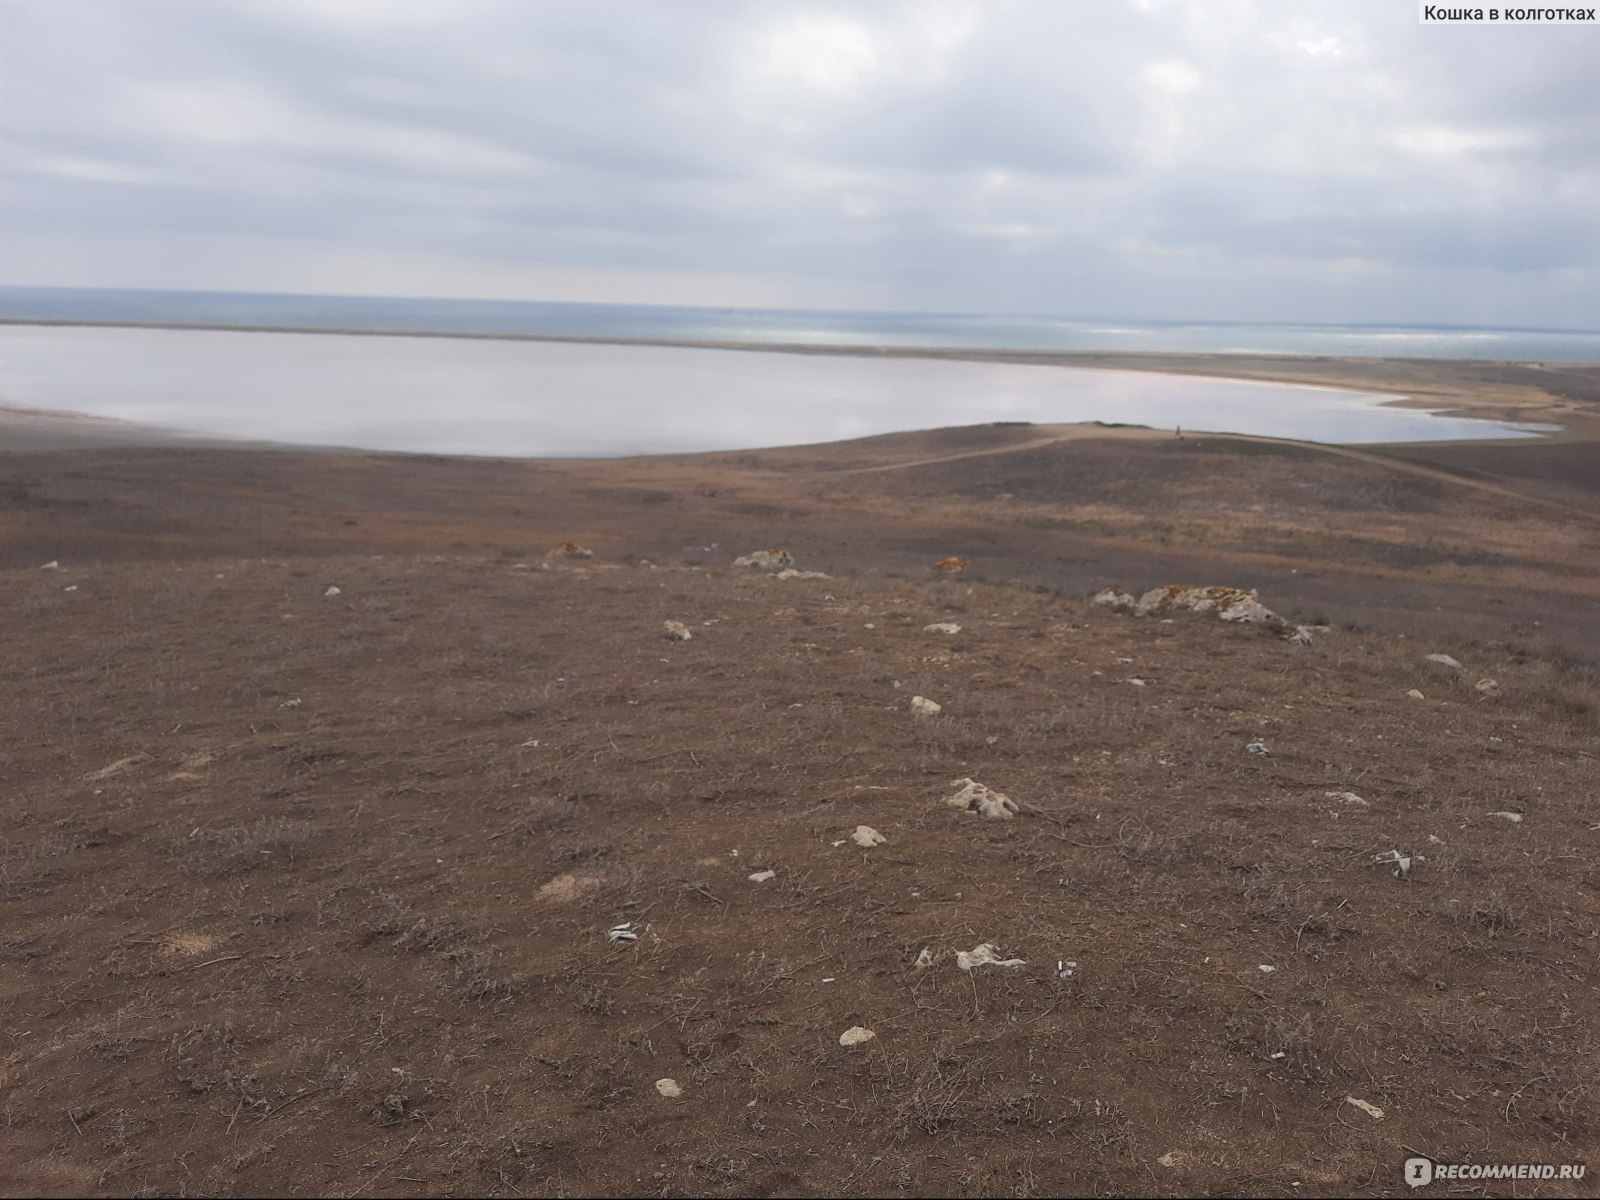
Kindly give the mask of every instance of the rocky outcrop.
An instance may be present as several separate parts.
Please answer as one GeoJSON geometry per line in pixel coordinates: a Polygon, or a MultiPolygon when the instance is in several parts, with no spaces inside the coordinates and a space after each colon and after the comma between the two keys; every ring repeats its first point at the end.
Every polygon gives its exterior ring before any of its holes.
{"type": "Polygon", "coordinates": [[[1309,628],[1289,622],[1262,604],[1256,590],[1221,586],[1165,585],[1146,592],[1136,600],[1130,593],[1118,588],[1106,588],[1092,598],[1094,603],[1139,616],[1159,615],[1176,611],[1211,612],[1227,622],[1262,625],[1290,641],[1308,645],[1312,640],[1309,628]]]}

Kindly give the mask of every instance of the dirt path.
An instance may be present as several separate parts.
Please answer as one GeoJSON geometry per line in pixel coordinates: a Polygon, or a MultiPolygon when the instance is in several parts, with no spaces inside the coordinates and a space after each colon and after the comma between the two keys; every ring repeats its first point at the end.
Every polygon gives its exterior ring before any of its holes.
{"type": "Polygon", "coordinates": [[[818,473],[833,476],[863,475],[959,461],[1008,453],[1039,449],[1069,441],[1086,435],[1059,434],[1048,437],[999,447],[991,447],[896,462],[875,464],[862,467],[839,468],[818,473]]]}
{"type": "MultiPolygon", "coordinates": [[[[1535,504],[1592,522],[1597,514],[1581,507],[1537,495],[1502,483],[1468,477],[1455,472],[1397,459],[1379,452],[1366,451],[1351,447],[1313,443],[1290,443],[1297,445],[1306,445],[1333,455],[1459,486],[1465,487],[1496,496],[1535,504]]],[[[1266,441],[1273,439],[1251,438],[1243,440],[1266,441]]]]}
{"type": "MultiPolygon", "coordinates": [[[[1398,459],[1381,453],[1347,446],[1245,435],[1197,433],[1190,436],[1196,439],[1237,441],[1304,448],[1395,471],[1471,489],[1505,499],[1528,502],[1593,522],[1596,514],[1581,507],[1544,497],[1501,483],[1469,477],[1456,472],[1398,459]]],[[[1144,429],[1103,429],[1096,427],[997,447],[990,447],[911,460],[829,470],[818,474],[830,476],[860,476],[1038,450],[1088,437],[1156,437],[1163,431],[1144,429]]]]}

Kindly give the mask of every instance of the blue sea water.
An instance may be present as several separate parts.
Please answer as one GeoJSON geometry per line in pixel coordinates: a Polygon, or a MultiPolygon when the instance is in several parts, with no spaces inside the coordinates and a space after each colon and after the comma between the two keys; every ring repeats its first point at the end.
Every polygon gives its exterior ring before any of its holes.
{"type": "Polygon", "coordinates": [[[1600,331],[1564,329],[1164,321],[1048,316],[719,308],[514,301],[131,290],[0,287],[0,319],[198,324],[237,328],[263,325],[302,329],[555,336],[954,348],[1200,352],[1439,358],[1600,363],[1600,331]]]}

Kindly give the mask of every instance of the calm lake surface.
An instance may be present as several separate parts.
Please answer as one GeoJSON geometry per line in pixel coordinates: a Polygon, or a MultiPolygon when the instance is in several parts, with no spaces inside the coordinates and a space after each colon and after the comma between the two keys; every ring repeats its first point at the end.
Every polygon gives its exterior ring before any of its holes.
{"type": "Polygon", "coordinates": [[[995,421],[1069,422],[1094,420],[1346,443],[1534,436],[1545,427],[1433,416],[1424,411],[1382,406],[1383,397],[1329,389],[1075,368],[632,346],[439,338],[16,325],[0,327],[0,404],[68,410],[211,435],[382,450],[509,456],[602,456],[799,444],[904,430],[995,421]]]}

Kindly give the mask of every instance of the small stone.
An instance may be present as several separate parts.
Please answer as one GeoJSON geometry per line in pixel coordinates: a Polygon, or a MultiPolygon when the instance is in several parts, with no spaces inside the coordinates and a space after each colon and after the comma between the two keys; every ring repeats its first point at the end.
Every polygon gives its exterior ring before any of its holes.
{"type": "Polygon", "coordinates": [[[863,848],[870,848],[886,843],[887,839],[878,830],[866,825],[858,825],[852,835],[855,844],[863,848]]]}
{"type": "Polygon", "coordinates": [[[1524,815],[1520,813],[1509,811],[1497,811],[1488,813],[1488,816],[1505,820],[1512,823],[1520,823],[1524,820],[1524,815]]]}
{"type": "Polygon", "coordinates": [[[1366,1113],[1374,1119],[1383,1119],[1385,1115],[1384,1110],[1364,1100],[1347,1096],[1346,1101],[1366,1113]]]}
{"type": "Polygon", "coordinates": [[[851,1047],[865,1043],[875,1038],[875,1032],[864,1027],[856,1026],[848,1029],[840,1035],[839,1044],[845,1047],[851,1047]]]}
{"type": "Polygon", "coordinates": [[[1487,677],[1479,680],[1474,686],[1476,690],[1480,693],[1486,696],[1491,696],[1497,694],[1500,689],[1500,684],[1495,679],[1487,677]]]}
{"type": "Polygon", "coordinates": [[[1417,689],[1413,688],[1406,693],[1409,698],[1416,700],[1424,700],[1425,698],[1424,693],[1417,689]]]}
{"type": "Polygon", "coordinates": [[[677,1081],[671,1078],[664,1078],[656,1081],[655,1086],[659,1094],[666,1098],[676,1099],[682,1096],[682,1090],[677,1081]]]}
{"type": "Polygon", "coordinates": [[[686,641],[692,639],[692,633],[686,625],[676,620],[665,620],[664,624],[665,634],[667,638],[686,641]]]}
{"type": "Polygon", "coordinates": [[[776,873],[775,870],[769,869],[750,874],[748,877],[750,881],[759,883],[767,881],[775,877],[776,873]]]}
{"type": "Polygon", "coordinates": [[[987,818],[1012,819],[1021,809],[1011,798],[969,778],[953,780],[952,785],[960,789],[953,795],[946,798],[946,803],[964,811],[976,812],[987,818]]]}
{"type": "Polygon", "coordinates": [[[1413,857],[1396,849],[1391,850],[1373,857],[1372,862],[1374,866],[1390,866],[1394,868],[1393,874],[1398,878],[1407,878],[1413,862],[1413,857]]]}
{"type": "Polygon", "coordinates": [[[779,548],[759,549],[734,560],[734,567],[773,570],[792,567],[794,563],[792,555],[786,550],[779,548]]]}
{"type": "Polygon", "coordinates": [[[57,570],[61,569],[59,561],[53,560],[41,565],[40,570],[57,570]]]}
{"type": "Polygon", "coordinates": [[[962,628],[959,624],[952,622],[939,622],[924,626],[923,632],[941,633],[949,635],[954,635],[960,633],[962,628]]]}
{"type": "Polygon", "coordinates": [[[333,597],[342,594],[342,589],[336,586],[330,586],[323,592],[324,597],[333,597]]]}
{"type": "Polygon", "coordinates": [[[1455,669],[1462,669],[1462,664],[1450,655],[1434,653],[1425,656],[1425,661],[1455,669]]]}
{"type": "Polygon", "coordinates": [[[1265,974],[1269,974],[1275,972],[1277,968],[1275,966],[1267,964],[1258,964],[1258,971],[1265,974]]]}
{"type": "Polygon", "coordinates": [[[1004,959],[1000,957],[1001,951],[993,944],[985,943],[977,946],[971,951],[958,951],[955,957],[958,968],[969,973],[977,966],[988,965],[1011,968],[1025,965],[1026,960],[1015,958],[1004,959]]]}
{"type": "Polygon", "coordinates": [[[911,711],[915,715],[932,717],[942,711],[942,705],[936,702],[921,696],[914,696],[910,704],[911,711]]]}
{"type": "Polygon", "coordinates": [[[1362,807],[1369,807],[1369,802],[1354,792],[1348,791],[1328,791],[1324,793],[1326,797],[1338,800],[1346,804],[1351,804],[1362,807]]]}

